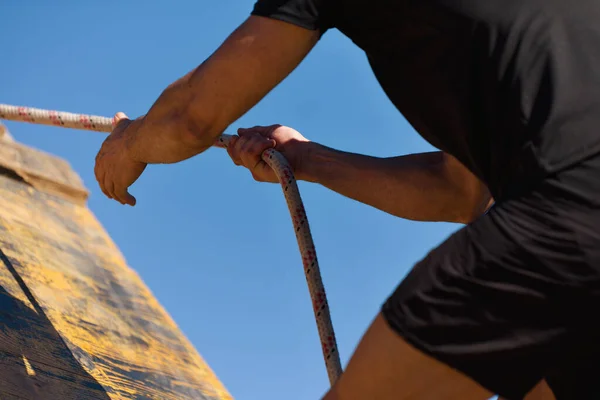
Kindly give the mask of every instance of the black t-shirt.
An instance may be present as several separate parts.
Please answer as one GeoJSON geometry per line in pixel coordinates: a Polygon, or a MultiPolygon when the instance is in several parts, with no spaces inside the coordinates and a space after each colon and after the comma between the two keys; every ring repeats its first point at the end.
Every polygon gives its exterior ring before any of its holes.
{"type": "Polygon", "coordinates": [[[365,52],[376,77],[389,98],[420,135],[435,147],[455,156],[487,184],[497,200],[506,195],[516,186],[559,170],[600,151],[600,5],[597,0],[579,0],[571,4],[561,0],[257,0],[252,14],[281,20],[323,33],[332,28],[337,28],[365,52]]]}

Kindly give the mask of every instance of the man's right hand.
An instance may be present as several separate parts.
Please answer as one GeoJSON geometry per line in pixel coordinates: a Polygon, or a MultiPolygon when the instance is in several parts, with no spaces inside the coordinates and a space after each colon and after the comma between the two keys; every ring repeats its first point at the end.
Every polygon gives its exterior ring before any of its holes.
{"type": "Polygon", "coordinates": [[[284,156],[290,164],[297,179],[302,179],[303,173],[302,163],[306,158],[311,142],[294,129],[279,125],[274,125],[270,126],[259,126],[247,129],[239,129],[238,132],[239,137],[234,137],[230,143],[227,150],[229,155],[235,164],[246,167],[251,173],[254,179],[261,182],[270,182],[275,183],[279,181],[272,169],[262,160],[261,156],[264,151],[270,148],[274,148],[284,156]]]}
{"type": "MultiPolygon", "coordinates": [[[[133,199],[123,190],[139,175],[144,164],[165,163],[175,163],[199,154],[213,145],[218,136],[230,125],[242,116],[294,70],[320,39],[320,31],[304,28],[278,19],[255,16],[251,16],[233,31],[215,52],[199,66],[167,87],[145,115],[126,127],[122,122],[120,135],[128,139],[116,141],[112,134],[110,152],[122,156],[126,150],[128,159],[120,159],[121,163],[131,160],[131,164],[137,167],[126,176],[115,172],[121,181],[118,187],[122,202],[132,203],[133,199]],[[126,144],[128,149],[119,149],[126,144]]],[[[115,191],[106,186],[107,180],[103,172],[113,159],[106,159],[108,143],[99,154],[101,167],[97,179],[108,195],[115,196],[115,191]]]]}

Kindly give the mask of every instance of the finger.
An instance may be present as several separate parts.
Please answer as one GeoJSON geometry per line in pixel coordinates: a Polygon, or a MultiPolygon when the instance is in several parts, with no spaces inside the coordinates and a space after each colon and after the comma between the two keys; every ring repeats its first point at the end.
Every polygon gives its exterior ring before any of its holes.
{"type": "Polygon", "coordinates": [[[257,134],[247,135],[243,137],[239,140],[242,142],[239,146],[240,150],[239,151],[239,156],[244,166],[248,167],[252,167],[254,165],[250,165],[244,160],[250,159],[256,156],[255,151],[257,150],[253,150],[257,147],[257,145],[261,140],[261,136],[257,134]]]}
{"type": "Polygon", "coordinates": [[[239,128],[238,131],[238,135],[241,136],[245,136],[254,134],[258,134],[262,136],[270,136],[271,134],[276,128],[282,126],[280,125],[272,125],[268,126],[256,126],[249,128],[239,128]]]}
{"type": "Polygon", "coordinates": [[[106,190],[104,175],[105,175],[103,171],[99,171],[96,175],[96,178],[100,188],[103,193],[107,198],[112,199],[107,189],[106,190]]]}
{"type": "Polygon", "coordinates": [[[261,159],[251,171],[251,173],[254,179],[258,181],[264,181],[269,179],[268,176],[273,173],[272,169],[261,159]]]}
{"type": "Polygon", "coordinates": [[[133,207],[134,206],[137,204],[137,199],[127,191],[126,193],[127,197],[127,204],[128,204],[133,207]]]}
{"type": "Polygon", "coordinates": [[[231,156],[234,161],[235,165],[243,165],[241,155],[244,150],[248,146],[248,142],[251,140],[251,136],[245,136],[243,137],[239,137],[231,148],[231,156]]]}
{"type": "Polygon", "coordinates": [[[98,183],[101,190],[106,197],[111,198],[107,190],[106,190],[104,182],[105,182],[105,172],[100,162],[99,158],[96,158],[96,160],[94,168],[94,173],[96,180],[98,183]]]}
{"type": "Polygon", "coordinates": [[[245,128],[239,128],[238,131],[238,135],[242,137],[253,133],[258,133],[258,131],[263,127],[261,126],[253,126],[255,127],[245,128]]]}
{"type": "Polygon", "coordinates": [[[269,148],[273,148],[274,144],[272,140],[261,137],[254,137],[248,140],[245,145],[240,154],[241,159],[244,165],[253,171],[262,160],[262,153],[269,148]]]}
{"type": "Polygon", "coordinates": [[[121,203],[121,204],[133,206],[136,204],[136,200],[134,196],[133,196],[128,192],[127,188],[119,187],[115,187],[115,194],[121,203]]]}
{"type": "Polygon", "coordinates": [[[107,196],[111,199],[115,199],[113,200],[119,201],[116,197],[114,193],[114,182],[109,178],[108,174],[105,174],[104,181],[104,187],[107,193],[107,196]]]}
{"type": "Polygon", "coordinates": [[[125,197],[127,197],[123,195],[124,189],[114,182],[113,185],[112,192],[115,199],[116,200],[123,205],[126,204],[125,197]]]}
{"type": "Polygon", "coordinates": [[[241,165],[241,161],[239,158],[235,149],[236,148],[236,144],[239,140],[239,136],[233,136],[230,141],[228,146],[227,146],[226,150],[228,154],[236,166],[237,165],[241,165]]]}
{"type": "Polygon", "coordinates": [[[240,138],[240,140],[243,140],[243,144],[241,146],[241,153],[248,152],[258,152],[257,148],[265,145],[269,145],[270,147],[274,147],[276,143],[272,138],[267,137],[263,136],[259,133],[255,132],[249,132],[240,138]]]}
{"type": "Polygon", "coordinates": [[[113,118],[112,124],[113,128],[117,126],[117,125],[121,120],[125,120],[129,119],[125,113],[121,112],[117,112],[113,118]]]}

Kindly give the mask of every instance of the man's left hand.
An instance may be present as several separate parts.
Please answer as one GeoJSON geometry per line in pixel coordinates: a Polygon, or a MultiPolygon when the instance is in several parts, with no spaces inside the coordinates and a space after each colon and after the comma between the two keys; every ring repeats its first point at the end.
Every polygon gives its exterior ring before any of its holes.
{"type": "Polygon", "coordinates": [[[96,157],[94,173],[97,180],[103,193],[108,197],[121,203],[133,206],[136,204],[136,198],[129,193],[128,189],[141,175],[145,169],[147,164],[133,159],[128,149],[127,142],[137,129],[136,121],[130,120],[125,114],[120,112],[115,115],[115,127],[112,132],[104,142],[96,157]]]}

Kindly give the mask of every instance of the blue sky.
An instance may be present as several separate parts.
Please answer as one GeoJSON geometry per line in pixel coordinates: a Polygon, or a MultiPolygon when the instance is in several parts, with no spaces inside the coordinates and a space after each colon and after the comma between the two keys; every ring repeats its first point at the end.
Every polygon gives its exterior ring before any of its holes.
{"type": "MultiPolygon", "coordinates": [[[[235,397],[240,400],[300,399],[317,399],[327,390],[328,384],[312,310],[290,219],[279,185],[255,183],[247,171],[234,165],[222,149],[213,149],[181,164],[150,167],[131,191],[139,199],[136,208],[125,207],[102,196],[93,176],[94,157],[103,139],[103,134],[21,124],[6,124],[19,141],[67,159],[92,191],[89,205],[135,269],[235,397]]],[[[203,61],[250,12],[254,0],[89,2],[32,0],[27,2],[3,2],[0,6],[0,102],[109,116],[121,110],[133,117],[145,113],[164,87],[203,61]]],[[[300,187],[315,240],[343,363],[347,360],[378,309],[411,266],[459,226],[448,224],[403,221],[312,184],[301,183],[300,187]]],[[[363,53],[337,31],[329,31],[303,64],[283,83],[229,129],[279,123],[299,129],[308,138],[339,149],[379,156],[389,156],[431,150],[389,102],[374,78],[363,53]]]]}

